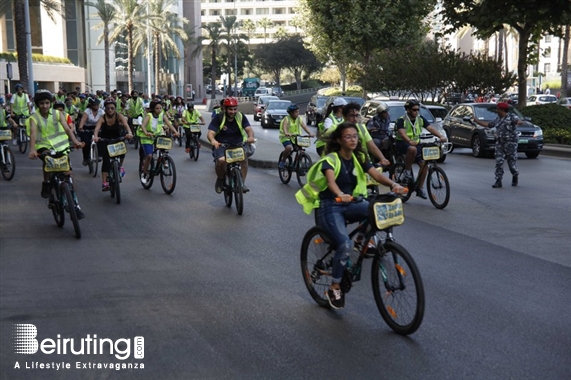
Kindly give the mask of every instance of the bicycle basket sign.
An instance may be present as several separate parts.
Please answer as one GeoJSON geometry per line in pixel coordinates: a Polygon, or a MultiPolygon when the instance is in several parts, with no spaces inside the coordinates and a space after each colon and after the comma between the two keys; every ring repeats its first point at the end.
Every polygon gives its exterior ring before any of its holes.
{"type": "Polygon", "coordinates": [[[297,137],[297,145],[301,147],[309,147],[310,145],[310,138],[308,137],[297,137]]]}
{"type": "Polygon", "coordinates": [[[200,126],[198,125],[190,125],[190,131],[193,132],[200,132],[201,130],[200,126]]]}
{"type": "Polygon", "coordinates": [[[68,156],[56,157],[46,156],[44,162],[44,172],[65,172],[70,170],[70,168],[68,156]]]}
{"type": "Polygon", "coordinates": [[[156,142],[156,147],[159,149],[168,150],[172,148],[172,139],[171,139],[167,137],[162,137],[158,136],[156,142]]]}
{"type": "Polygon", "coordinates": [[[375,223],[378,229],[382,230],[391,227],[400,225],[404,223],[404,214],[402,202],[400,198],[398,198],[391,202],[376,202],[373,207],[374,217],[375,223]]]}
{"type": "Polygon", "coordinates": [[[423,147],[422,151],[423,159],[424,160],[436,160],[440,158],[440,148],[436,146],[432,147],[423,147]]]}
{"type": "Polygon", "coordinates": [[[12,138],[12,132],[8,129],[0,129],[0,140],[2,141],[7,140],[11,140],[12,138]]]}
{"type": "Polygon", "coordinates": [[[109,154],[109,157],[114,157],[126,154],[127,150],[125,143],[121,141],[114,144],[111,144],[107,145],[107,149],[109,154]]]}
{"type": "Polygon", "coordinates": [[[226,162],[228,163],[239,162],[244,160],[245,158],[245,152],[243,148],[241,147],[237,147],[239,148],[227,149],[226,148],[225,154],[226,162]]]}

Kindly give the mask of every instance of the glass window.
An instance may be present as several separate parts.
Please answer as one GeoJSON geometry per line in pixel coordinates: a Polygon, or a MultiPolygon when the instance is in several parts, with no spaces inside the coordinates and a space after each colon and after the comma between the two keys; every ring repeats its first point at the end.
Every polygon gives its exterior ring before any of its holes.
{"type": "Polygon", "coordinates": [[[551,64],[549,63],[545,63],[544,66],[544,72],[547,73],[551,72],[551,64]]]}
{"type": "Polygon", "coordinates": [[[546,35],[545,38],[545,42],[547,43],[551,43],[552,41],[552,36],[550,35],[546,35]]]}
{"type": "Polygon", "coordinates": [[[285,10],[287,9],[284,8],[274,8],[273,10],[273,14],[285,14],[285,10]]]}
{"type": "Polygon", "coordinates": [[[269,14],[269,9],[267,8],[257,8],[256,10],[256,14],[259,15],[265,14],[269,14]]]}
{"type": "Polygon", "coordinates": [[[252,15],[252,9],[241,9],[241,15],[252,15]]]}

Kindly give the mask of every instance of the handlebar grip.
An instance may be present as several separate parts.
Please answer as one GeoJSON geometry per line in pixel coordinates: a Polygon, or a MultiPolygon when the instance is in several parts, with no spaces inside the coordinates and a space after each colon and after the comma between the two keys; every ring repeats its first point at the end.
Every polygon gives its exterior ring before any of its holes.
{"type": "MultiPolygon", "coordinates": [[[[341,198],[342,197],[336,197],[335,200],[338,204],[339,203],[343,202],[341,198]]],[[[354,198],[352,195],[350,198],[350,201],[353,201],[354,199],[354,198]]]]}

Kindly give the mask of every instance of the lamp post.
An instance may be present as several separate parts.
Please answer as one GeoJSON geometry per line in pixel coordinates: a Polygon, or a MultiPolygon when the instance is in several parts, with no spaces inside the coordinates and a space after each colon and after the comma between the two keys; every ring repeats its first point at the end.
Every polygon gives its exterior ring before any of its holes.
{"type": "Polygon", "coordinates": [[[148,90],[147,92],[150,99],[151,96],[151,86],[152,82],[151,69],[152,69],[151,64],[151,35],[149,23],[149,16],[150,12],[149,7],[149,2],[147,2],[147,21],[146,19],[147,36],[148,41],[147,48],[147,52],[148,56],[147,63],[147,86],[148,90]]]}

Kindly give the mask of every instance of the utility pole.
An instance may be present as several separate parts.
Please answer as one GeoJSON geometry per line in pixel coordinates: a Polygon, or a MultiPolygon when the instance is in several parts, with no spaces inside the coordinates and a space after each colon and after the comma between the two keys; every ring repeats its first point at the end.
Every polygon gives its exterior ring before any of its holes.
{"type": "Polygon", "coordinates": [[[31,98],[35,92],[34,84],[33,67],[32,51],[31,34],[31,30],[29,8],[29,0],[24,0],[24,10],[26,41],[27,54],[28,64],[28,93],[31,98]]]}

